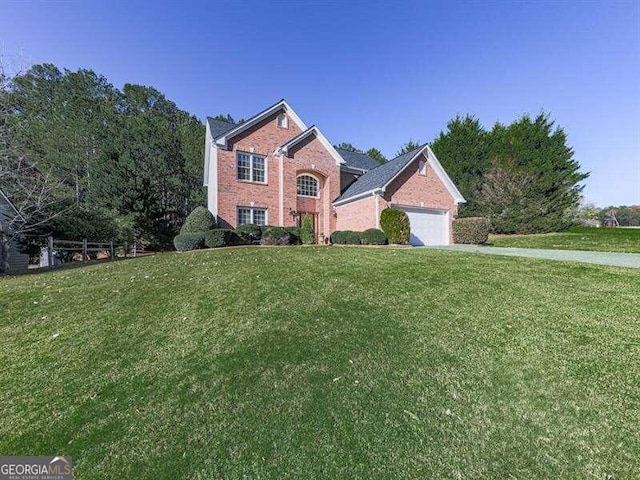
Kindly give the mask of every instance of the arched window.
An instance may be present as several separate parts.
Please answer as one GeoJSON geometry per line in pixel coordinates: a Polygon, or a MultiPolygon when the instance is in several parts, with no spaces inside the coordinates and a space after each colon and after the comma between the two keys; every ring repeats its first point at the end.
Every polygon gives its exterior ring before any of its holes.
{"type": "Polygon", "coordinates": [[[319,183],[317,179],[312,176],[304,174],[297,177],[297,194],[301,196],[314,197],[318,198],[319,187],[319,183]]]}

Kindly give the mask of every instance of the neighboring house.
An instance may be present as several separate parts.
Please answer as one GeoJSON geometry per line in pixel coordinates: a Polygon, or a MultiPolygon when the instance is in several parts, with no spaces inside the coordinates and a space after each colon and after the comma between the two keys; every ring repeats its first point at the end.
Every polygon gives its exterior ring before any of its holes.
{"type": "Polygon", "coordinates": [[[465,201],[429,147],[425,145],[381,165],[365,154],[334,148],[316,126],[307,127],[284,99],[242,123],[236,124],[207,118],[204,172],[204,185],[208,187],[208,206],[221,227],[232,228],[245,223],[282,226],[298,226],[306,213],[312,216],[319,241],[326,241],[335,230],[362,230],[379,227],[380,212],[387,207],[400,208],[408,213],[412,233],[410,243],[414,245],[451,244],[451,222],[457,212],[457,205],[465,201]]]}
{"type": "Polygon", "coordinates": [[[22,216],[0,188],[0,273],[18,273],[28,270],[29,255],[20,252],[19,246],[13,237],[15,221],[23,221],[22,216]]]}

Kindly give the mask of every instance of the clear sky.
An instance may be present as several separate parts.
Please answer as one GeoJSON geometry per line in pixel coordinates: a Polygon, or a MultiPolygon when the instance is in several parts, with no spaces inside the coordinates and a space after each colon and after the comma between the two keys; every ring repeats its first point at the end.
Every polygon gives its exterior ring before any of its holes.
{"type": "Polygon", "coordinates": [[[127,82],[154,86],[184,109],[201,118],[227,112],[236,118],[249,116],[285,97],[307,124],[317,124],[333,143],[348,141],[361,148],[377,147],[391,157],[406,140],[432,141],[455,114],[475,114],[487,128],[499,121],[507,124],[525,112],[533,115],[546,110],[567,133],[576,158],[590,174],[585,191],[586,200],[604,206],[611,204],[640,204],[640,0],[623,1],[483,2],[373,2],[345,1],[194,2],[134,1],[100,2],[0,2],[0,51],[5,61],[19,59],[26,64],[49,62],[68,69],[91,68],[120,88],[127,82]]]}

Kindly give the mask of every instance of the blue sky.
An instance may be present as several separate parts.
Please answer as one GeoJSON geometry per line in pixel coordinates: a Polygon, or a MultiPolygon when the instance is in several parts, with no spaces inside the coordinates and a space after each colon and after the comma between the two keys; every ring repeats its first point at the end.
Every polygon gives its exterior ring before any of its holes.
{"type": "Polygon", "coordinates": [[[200,117],[228,112],[237,118],[248,117],[284,96],[307,124],[317,124],[332,142],[348,141],[364,149],[375,146],[391,157],[407,139],[432,141],[455,114],[475,114],[487,128],[499,121],[507,124],[524,113],[548,112],[566,131],[577,160],[591,173],[585,191],[586,200],[602,206],[613,204],[640,204],[640,1],[595,2],[341,2],[123,2],[0,2],[0,51],[4,62],[38,63],[47,61],[68,69],[90,68],[104,75],[118,88],[128,82],[154,86],[184,109],[200,117]]]}

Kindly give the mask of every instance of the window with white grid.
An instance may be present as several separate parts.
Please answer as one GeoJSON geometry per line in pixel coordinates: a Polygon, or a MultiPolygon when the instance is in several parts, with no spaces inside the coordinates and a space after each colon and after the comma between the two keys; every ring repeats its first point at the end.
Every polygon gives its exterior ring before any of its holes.
{"type": "Polygon", "coordinates": [[[301,196],[314,197],[318,198],[318,180],[310,175],[301,175],[297,177],[297,194],[301,196]]]}
{"type": "Polygon", "coordinates": [[[245,224],[249,224],[266,225],[267,220],[266,209],[262,208],[244,207],[238,207],[237,212],[237,224],[240,225],[245,224]]]}
{"type": "Polygon", "coordinates": [[[266,183],[266,159],[264,157],[243,152],[237,152],[237,179],[240,180],[262,183],[266,183]]]}

